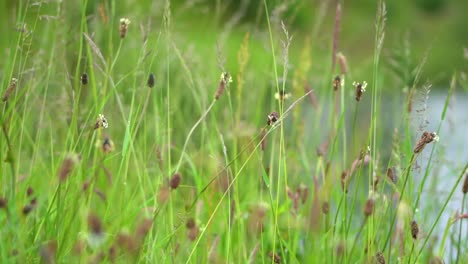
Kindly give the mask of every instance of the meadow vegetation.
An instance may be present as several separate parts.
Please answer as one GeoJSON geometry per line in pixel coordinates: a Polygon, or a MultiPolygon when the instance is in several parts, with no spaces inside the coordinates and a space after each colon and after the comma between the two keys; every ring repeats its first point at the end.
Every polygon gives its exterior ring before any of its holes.
{"type": "MultiPolygon", "coordinates": [[[[267,0],[259,1],[253,21],[239,25],[244,1],[228,17],[219,0],[210,13],[219,21],[224,21],[222,28],[179,22],[179,16],[191,8],[190,2],[173,6],[170,1],[126,1],[84,1],[4,2],[1,49],[0,184],[0,263],[400,263],[468,263],[466,196],[468,190],[468,159],[450,169],[450,175],[438,175],[452,179],[453,183],[444,193],[427,195],[439,166],[439,143],[449,136],[426,130],[427,124],[417,118],[423,115],[431,85],[421,78],[429,51],[416,62],[410,58],[411,44],[406,41],[394,47],[384,46],[387,18],[385,2],[379,1],[372,6],[373,20],[367,21],[375,41],[363,44],[373,49],[373,55],[361,63],[350,63],[340,41],[345,13],[341,1],[330,1],[314,10],[316,26],[307,34],[296,35],[289,24],[294,14],[287,5],[267,0]],[[450,211],[447,206],[457,192],[463,193],[458,212],[450,211]],[[327,9],[333,10],[332,27],[322,23],[327,9]],[[384,112],[396,112],[390,121],[382,118],[384,112]],[[450,214],[449,222],[440,222],[443,214],[450,214]]],[[[468,85],[464,71],[455,71],[448,79],[445,106],[440,114],[439,127],[446,121],[448,108],[457,93],[466,93],[468,85]]]]}

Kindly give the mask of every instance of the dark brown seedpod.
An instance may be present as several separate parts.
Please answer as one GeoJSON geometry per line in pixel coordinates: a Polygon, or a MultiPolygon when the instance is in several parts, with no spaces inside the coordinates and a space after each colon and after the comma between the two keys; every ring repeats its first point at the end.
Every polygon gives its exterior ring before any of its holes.
{"type": "Polygon", "coordinates": [[[268,115],[267,120],[267,125],[269,125],[269,126],[274,124],[275,123],[279,120],[279,114],[276,112],[272,112],[268,115]]]}
{"type": "Polygon", "coordinates": [[[365,89],[367,85],[368,84],[364,81],[363,83],[355,82],[353,82],[353,84],[355,87],[356,91],[356,95],[355,97],[356,101],[360,101],[362,96],[365,91],[365,89]]]}
{"type": "Polygon", "coordinates": [[[128,18],[121,18],[120,21],[120,36],[122,39],[125,38],[128,30],[128,27],[131,22],[128,18]]]}
{"type": "Polygon", "coordinates": [[[414,153],[419,153],[423,150],[426,145],[434,141],[438,141],[438,137],[436,133],[434,132],[430,133],[426,131],[421,135],[421,137],[416,146],[414,149],[414,153]]]}
{"type": "Polygon", "coordinates": [[[87,85],[89,81],[88,82],[88,77],[87,73],[83,73],[80,78],[80,81],[82,85],[87,85]]]}
{"type": "Polygon", "coordinates": [[[334,78],[333,83],[333,87],[334,91],[337,91],[342,85],[342,81],[340,76],[338,75],[334,78]]]}
{"type": "Polygon", "coordinates": [[[0,197],[0,209],[6,208],[8,203],[7,199],[3,197],[0,197]]]}
{"type": "Polygon", "coordinates": [[[16,78],[12,78],[12,79],[9,85],[5,91],[5,92],[2,99],[3,102],[7,102],[10,96],[16,88],[17,86],[18,80],[16,78]]]}
{"type": "Polygon", "coordinates": [[[111,140],[109,136],[104,136],[103,140],[102,141],[102,150],[106,155],[114,150],[114,144],[112,140],[111,140]]]}
{"type": "Polygon", "coordinates": [[[180,184],[181,180],[181,175],[180,173],[176,173],[170,178],[169,185],[172,190],[177,189],[180,184]]]}
{"type": "Polygon", "coordinates": [[[89,214],[88,217],[87,222],[88,220],[88,226],[90,230],[93,235],[99,236],[103,234],[103,228],[102,223],[100,219],[97,215],[93,214],[89,214]]]}
{"type": "Polygon", "coordinates": [[[367,218],[368,217],[373,214],[374,208],[374,200],[372,199],[368,199],[366,202],[364,210],[364,214],[367,218]]]}
{"type": "Polygon", "coordinates": [[[329,203],[326,201],[322,203],[322,213],[326,215],[329,213],[329,203]]]}
{"type": "Polygon", "coordinates": [[[149,88],[153,88],[155,84],[155,77],[153,73],[150,73],[147,81],[147,85],[149,88]]]}
{"type": "Polygon", "coordinates": [[[384,256],[382,252],[377,252],[376,256],[375,257],[378,264],[384,264],[386,263],[385,260],[384,256]]]}
{"type": "Polygon", "coordinates": [[[269,256],[273,261],[273,263],[277,263],[275,264],[281,263],[281,257],[277,254],[273,252],[269,252],[268,256],[269,254],[269,256]]]}
{"type": "Polygon", "coordinates": [[[33,191],[32,187],[28,187],[26,191],[27,198],[28,197],[29,197],[33,195],[34,193],[34,189],[33,191]]]}
{"type": "Polygon", "coordinates": [[[186,224],[186,228],[189,229],[195,228],[196,226],[195,220],[193,218],[189,218],[188,220],[187,218],[186,224]]]}
{"type": "Polygon", "coordinates": [[[75,155],[68,155],[63,161],[59,170],[57,174],[60,181],[60,182],[64,182],[68,177],[73,169],[76,163],[78,162],[79,158],[75,155]]]}
{"type": "Polygon", "coordinates": [[[419,231],[419,228],[417,222],[413,220],[411,223],[411,231],[412,237],[415,241],[417,239],[419,231]]]}
{"type": "Polygon", "coordinates": [[[395,168],[393,167],[389,168],[387,170],[387,176],[391,182],[395,183],[396,180],[395,175],[395,170],[394,172],[395,168]]]}
{"type": "Polygon", "coordinates": [[[33,208],[32,206],[28,204],[29,205],[25,205],[22,210],[23,215],[25,215],[25,216],[29,214],[33,209],[33,208]]]}
{"type": "Polygon", "coordinates": [[[115,245],[113,245],[109,248],[108,253],[108,257],[110,262],[112,263],[116,262],[117,256],[117,249],[115,245]]]}
{"type": "Polygon", "coordinates": [[[341,175],[341,180],[342,190],[346,193],[348,192],[347,175],[348,175],[346,171],[343,171],[341,175]]]}
{"type": "Polygon", "coordinates": [[[194,241],[196,240],[199,234],[199,229],[196,225],[194,228],[189,229],[188,234],[188,236],[187,234],[189,240],[194,241]]]}
{"type": "Polygon", "coordinates": [[[232,82],[232,78],[230,74],[227,72],[223,72],[221,75],[220,80],[217,91],[216,91],[215,95],[215,99],[218,100],[220,98],[224,91],[227,86],[232,82]]]}
{"type": "Polygon", "coordinates": [[[465,176],[464,182],[462,188],[462,190],[463,194],[467,194],[468,192],[468,173],[466,173],[465,176]]]}

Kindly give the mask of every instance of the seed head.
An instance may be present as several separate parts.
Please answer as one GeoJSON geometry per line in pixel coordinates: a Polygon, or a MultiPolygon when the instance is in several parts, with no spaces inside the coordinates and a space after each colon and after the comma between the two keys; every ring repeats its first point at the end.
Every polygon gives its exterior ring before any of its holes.
{"type": "Polygon", "coordinates": [[[7,207],[7,203],[8,203],[7,199],[3,197],[0,197],[0,209],[6,208],[7,207]]]}
{"type": "Polygon", "coordinates": [[[87,73],[83,73],[80,78],[81,84],[83,85],[87,85],[88,83],[88,77],[87,73]]]}
{"type": "Polygon", "coordinates": [[[344,79],[343,81],[342,78],[338,75],[334,78],[333,83],[333,87],[334,91],[336,91],[341,87],[343,86],[344,79]]]}
{"type": "Polygon", "coordinates": [[[281,263],[281,257],[277,254],[273,252],[269,252],[269,254],[268,254],[271,259],[272,257],[273,263],[277,264],[281,263]]]}
{"type": "Polygon", "coordinates": [[[128,18],[121,18],[120,21],[120,36],[122,39],[125,38],[128,30],[128,27],[131,22],[128,18]]]}
{"type": "Polygon", "coordinates": [[[341,71],[342,74],[345,75],[346,75],[346,74],[348,70],[347,62],[346,58],[343,53],[339,52],[337,55],[337,58],[340,65],[341,71]]]}
{"type": "Polygon", "coordinates": [[[356,92],[356,98],[355,96],[356,101],[360,101],[363,94],[366,90],[365,89],[367,86],[367,82],[363,81],[365,82],[359,83],[361,82],[353,82],[353,86],[355,86],[356,92]]]}
{"type": "Polygon", "coordinates": [[[394,168],[392,167],[390,168],[388,168],[387,171],[387,176],[390,180],[390,181],[394,183],[396,179],[395,180],[395,175],[394,168]]]}
{"type": "Polygon", "coordinates": [[[186,222],[186,225],[187,229],[191,229],[196,227],[196,224],[194,219],[193,218],[189,218],[186,222]]]}
{"type": "Polygon", "coordinates": [[[114,149],[114,144],[112,140],[108,136],[104,136],[104,139],[103,137],[101,148],[104,153],[107,154],[113,151],[114,149]]]}
{"type": "Polygon", "coordinates": [[[108,122],[106,118],[105,118],[103,114],[99,114],[97,119],[95,125],[94,129],[103,128],[108,128],[108,122]]]}
{"type": "Polygon", "coordinates": [[[175,189],[177,189],[181,181],[181,174],[179,173],[175,173],[171,178],[169,182],[169,184],[170,188],[174,190],[175,189]]]}
{"type": "Polygon", "coordinates": [[[414,153],[419,153],[423,150],[426,145],[434,141],[437,142],[439,139],[438,135],[434,132],[430,133],[426,131],[424,131],[419,141],[414,149],[414,153]]]}
{"type": "Polygon", "coordinates": [[[60,181],[60,182],[64,182],[68,177],[76,164],[79,162],[80,158],[78,155],[73,154],[69,154],[63,161],[59,170],[57,174],[60,181]]]}
{"type": "Polygon", "coordinates": [[[28,187],[26,191],[27,198],[28,197],[29,197],[33,195],[34,193],[34,189],[33,191],[32,187],[28,187]]]}
{"type": "Polygon", "coordinates": [[[275,93],[275,99],[279,101],[283,101],[290,98],[292,96],[291,93],[287,93],[286,91],[282,90],[278,91],[280,92],[275,93]]]}
{"type": "Polygon", "coordinates": [[[16,78],[12,78],[12,79],[9,85],[5,91],[4,95],[2,99],[3,102],[7,102],[9,97],[10,97],[11,93],[16,89],[18,80],[16,78]]]}
{"type": "Polygon", "coordinates": [[[467,194],[468,192],[468,172],[467,174],[466,172],[465,177],[462,189],[463,194],[467,194]]]}
{"type": "Polygon", "coordinates": [[[103,230],[102,223],[98,216],[97,216],[94,214],[89,214],[88,217],[88,226],[92,234],[95,235],[99,236],[103,234],[103,230]]]}
{"type": "Polygon", "coordinates": [[[329,203],[326,201],[322,203],[322,213],[326,215],[327,214],[329,213],[329,203]]]}
{"type": "Polygon", "coordinates": [[[374,208],[374,200],[372,199],[368,199],[366,202],[364,210],[364,214],[367,218],[368,217],[373,214],[374,208]]]}
{"type": "Polygon", "coordinates": [[[218,100],[223,93],[226,87],[231,83],[232,83],[232,78],[229,72],[223,72],[220,77],[220,81],[218,87],[218,88],[215,94],[215,99],[218,100]]]}
{"type": "Polygon", "coordinates": [[[267,120],[267,125],[271,125],[270,126],[277,122],[279,119],[279,114],[276,112],[272,112],[268,115],[267,120]]]}
{"type": "Polygon", "coordinates": [[[153,88],[155,84],[155,77],[153,73],[150,73],[147,81],[147,85],[149,88],[153,88]]]}
{"type": "Polygon", "coordinates": [[[417,222],[413,220],[411,223],[411,231],[412,237],[415,241],[417,239],[419,231],[419,228],[417,222]]]}
{"type": "Polygon", "coordinates": [[[375,257],[378,264],[384,264],[386,263],[385,260],[384,256],[382,252],[377,252],[376,257],[375,257]]]}

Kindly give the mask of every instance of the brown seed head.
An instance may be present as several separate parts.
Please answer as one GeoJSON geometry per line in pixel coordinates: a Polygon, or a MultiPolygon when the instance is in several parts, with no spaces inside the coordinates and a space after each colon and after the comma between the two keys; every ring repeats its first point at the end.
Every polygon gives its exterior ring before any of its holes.
{"type": "Polygon", "coordinates": [[[97,215],[93,214],[89,214],[88,217],[88,226],[92,234],[99,236],[99,235],[103,234],[103,228],[102,223],[100,219],[97,215]]]}
{"type": "Polygon", "coordinates": [[[135,236],[136,235],[137,240],[142,241],[143,241],[146,236],[149,232],[152,226],[153,222],[153,220],[149,218],[145,218],[137,227],[136,232],[135,236]]]}
{"type": "Polygon", "coordinates": [[[197,238],[199,233],[199,229],[198,227],[194,227],[194,228],[189,229],[188,234],[188,239],[192,241],[195,241],[197,238]]]}
{"type": "Polygon", "coordinates": [[[462,189],[463,194],[467,194],[468,192],[468,172],[467,174],[466,172],[465,177],[462,189]]]}
{"type": "Polygon", "coordinates": [[[120,36],[122,39],[125,38],[128,30],[128,27],[131,22],[128,18],[121,18],[120,21],[120,36]]]}
{"type": "Polygon", "coordinates": [[[85,73],[83,73],[80,78],[80,81],[82,85],[87,85],[88,83],[88,75],[85,73]]]}
{"type": "Polygon", "coordinates": [[[343,171],[341,175],[341,179],[342,189],[346,194],[348,191],[347,180],[348,182],[347,175],[348,175],[346,171],[343,171]]]}
{"type": "Polygon", "coordinates": [[[434,141],[438,141],[439,138],[435,132],[430,133],[426,131],[425,130],[422,135],[415,148],[414,149],[414,153],[419,153],[423,150],[426,145],[434,141]]]}
{"type": "Polygon", "coordinates": [[[153,73],[150,73],[147,81],[147,85],[149,88],[153,88],[155,84],[155,77],[153,73]]]}
{"type": "Polygon", "coordinates": [[[266,148],[267,144],[267,140],[266,135],[267,137],[267,131],[266,129],[262,129],[260,137],[261,139],[261,149],[263,152],[266,148]]]}
{"type": "Polygon", "coordinates": [[[329,213],[329,203],[326,201],[322,203],[322,213],[326,215],[327,214],[329,213]]]}
{"type": "Polygon", "coordinates": [[[103,152],[103,153],[107,154],[113,151],[114,149],[114,144],[112,140],[108,136],[104,136],[103,141],[102,139],[102,144],[101,148],[103,152]]]}
{"type": "Polygon", "coordinates": [[[0,197],[0,209],[6,208],[7,207],[7,203],[8,203],[7,199],[3,197],[0,197]]]}
{"type": "Polygon", "coordinates": [[[413,220],[411,223],[411,231],[412,237],[415,241],[417,239],[419,231],[419,228],[417,222],[413,220]]]}
{"type": "Polygon", "coordinates": [[[223,72],[221,75],[220,80],[217,91],[216,91],[215,95],[215,99],[218,100],[223,93],[226,87],[232,82],[232,78],[229,72],[223,72]]]}
{"type": "Polygon", "coordinates": [[[27,216],[28,215],[34,210],[35,206],[32,204],[28,204],[24,206],[22,210],[23,215],[27,216]]]}
{"type": "Polygon", "coordinates": [[[186,224],[186,228],[189,229],[195,228],[196,226],[195,220],[193,218],[189,218],[188,220],[187,218],[186,224]]]}
{"type": "Polygon", "coordinates": [[[64,159],[59,170],[57,174],[60,181],[60,182],[64,182],[68,177],[73,169],[76,163],[78,163],[79,159],[79,156],[71,154],[64,159]]]}
{"type": "Polygon", "coordinates": [[[337,57],[341,70],[341,74],[346,75],[348,71],[347,59],[346,58],[343,53],[339,52],[337,55],[337,57]]]}
{"type": "Polygon", "coordinates": [[[277,254],[273,252],[269,252],[269,254],[268,254],[271,259],[272,257],[273,263],[279,264],[277,263],[281,263],[281,257],[277,254]]]}
{"type": "Polygon", "coordinates": [[[356,101],[360,101],[362,96],[365,91],[365,89],[367,85],[367,84],[365,81],[361,83],[359,82],[353,82],[353,84],[355,87],[356,91],[356,95],[355,97],[356,101]]]}
{"type": "Polygon", "coordinates": [[[95,124],[94,129],[104,128],[108,128],[108,124],[109,126],[107,119],[103,116],[105,115],[99,114],[95,124]]]}
{"type": "Polygon", "coordinates": [[[29,197],[33,195],[34,193],[34,189],[33,191],[32,187],[28,187],[26,191],[27,198],[28,197],[29,197]]]}
{"type": "Polygon", "coordinates": [[[364,214],[367,218],[368,217],[373,214],[374,208],[374,200],[372,199],[368,199],[366,202],[364,210],[364,214]]]}
{"type": "Polygon", "coordinates": [[[334,78],[333,83],[333,87],[334,91],[337,91],[341,86],[342,88],[342,80],[340,76],[338,75],[334,78]]]}
{"type": "Polygon", "coordinates": [[[267,125],[272,125],[277,122],[279,118],[279,114],[276,112],[272,112],[268,115],[267,120],[267,125]]]}
{"type": "Polygon", "coordinates": [[[377,252],[376,257],[375,255],[376,261],[379,264],[384,264],[386,263],[385,260],[384,256],[382,252],[377,252]]]}
{"type": "Polygon", "coordinates": [[[387,171],[387,176],[391,182],[395,183],[396,179],[395,178],[395,174],[394,169],[396,168],[392,167],[390,168],[388,168],[387,171]]]}
{"type": "Polygon", "coordinates": [[[16,78],[12,78],[12,79],[9,85],[5,91],[4,95],[2,99],[3,102],[7,102],[11,94],[16,89],[18,80],[16,78]]]}
{"type": "Polygon", "coordinates": [[[175,173],[171,178],[169,182],[169,185],[172,190],[177,189],[181,181],[181,174],[179,173],[175,173]]]}

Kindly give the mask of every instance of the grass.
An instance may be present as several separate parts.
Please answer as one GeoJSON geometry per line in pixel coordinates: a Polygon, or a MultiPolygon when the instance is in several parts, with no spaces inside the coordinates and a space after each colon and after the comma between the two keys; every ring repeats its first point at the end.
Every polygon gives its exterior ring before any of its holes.
{"type": "MultiPolygon", "coordinates": [[[[117,5],[116,1],[98,2],[34,3],[20,0],[13,9],[0,10],[13,26],[1,30],[7,38],[0,42],[4,58],[1,63],[2,96],[0,170],[0,259],[2,263],[108,263],[322,263],[393,262],[422,263],[443,259],[455,263],[465,263],[468,258],[463,214],[466,210],[465,193],[460,201],[452,199],[466,184],[468,163],[462,157],[450,169],[452,184],[448,192],[426,195],[437,176],[444,150],[431,133],[413,121],[420,112],[411,106],[418,96],[424,98],[430,93],[420,81],[426,56],[415,70],[408,56],[410,45],[405,42],[402,50],[392,50],[391,67],[384,67],[382,56],[386,21],[385,3],[381,0],[376,8],[375,28],[374,55],[370,65],[349,65],[341,51],[340,28],[346,12],[340,4],[336,8],[335,27],[330,30],[326,43],[316,44],[312,35],[297,35],[288,25],[288,15],[274,2],[264,0],[258,8],[256,23],[220,30],[207,26],[202,38],[180,30],[186,25],[178,13],[182,7],[173,7],[169,1],[117,5]],[[389,132],[382,117],[390,106],[397,116],[389,132]],[[447,223],[442,223],[442,217],[453,214],[447,204],[459,202],[461,214],[449,216],[447,223]],[[389,85],[407,88],[392,94],[383,88],[389,85]],[[396,98],[396,103],[387,107],[388,98],[396,98]],[[361,88],[364,81],[369,81],[367,91],[361,88]],[[122,17],[128,17],[131,22],[122,24],[122,17]]],[[[455,72],[440,117],[438,133],[446,120],[453,98],[468,89],[463,73],[455,72]]],[[[223,17],[222,6],[217,4],[217,19],[223,17]]],[[[323,9],[318,9],[317,17],[323,17],[323,9]]]]}

